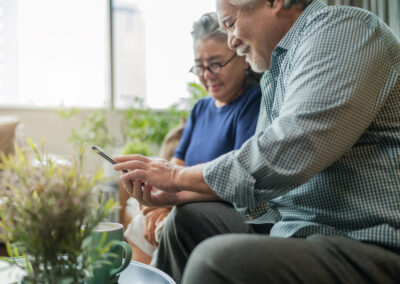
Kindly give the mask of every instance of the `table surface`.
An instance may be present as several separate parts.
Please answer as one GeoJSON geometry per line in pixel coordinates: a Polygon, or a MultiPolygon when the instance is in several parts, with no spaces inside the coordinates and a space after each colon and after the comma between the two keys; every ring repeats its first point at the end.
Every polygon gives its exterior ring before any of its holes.
{"type": "MultiPolygon", "coordinates": [[[[129,265],[120,275],[118,283],[121,284],[176,284],[172,278],[165,273],[155,268],[145,264],[133,261],[129,265]]],[[[0,263],[0,283],[15,283],[19,281],[25,275],[24,271],[16,267],[10,268],[6,262],[2,261],[0,263]]]]}
{"type": "Polygon", "coordinates": [[[132,283],[137,284],[175,284],[174,280],[169,276],[165,273],[160,270],[148,265],[139,262],[131,261],[130,265],[121,273],[119,279],[118,284],[128,284],[132,283]]]}

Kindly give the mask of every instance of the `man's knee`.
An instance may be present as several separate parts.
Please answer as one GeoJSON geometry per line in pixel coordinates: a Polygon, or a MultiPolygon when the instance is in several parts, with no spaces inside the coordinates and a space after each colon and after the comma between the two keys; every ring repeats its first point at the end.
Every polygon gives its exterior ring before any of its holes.
{"type": "Polygon", "coordinates": [[[226,234],[224,235],[220,235],[212,237],[204,241],[197,246],[193,253],[193,257],[195,262],[202,263],[206,266],[216,267],[215,265],[224,261],[226,262],[226,258],[225,256],[230,254],[230,251],[234,249],[227,240],[230,236],[234,236],[237,234],[226,234]]]}
{"type": "Polygon", "coordinates": [[[169,215],[165,225],[164,229],[167,233],[175,235],[179,232],[190,230],[191,226],[195,226],[199,223],[196,217],[198,214],[194,213],[197,209],[196,203],[189,203],[191,204],[186,204],[179,206],[174,207],[169,215]]]}
{"type": "Polygon", "coordinates": [[[230,253],[225,250],[230,248],[226,246],[225,239],[226,235],[220,235],[208,239],[200,243],[194,250],[191,255],[187,264],[183,278],[182,283],[189,283],[193,284],[202,283],[213,283],[220,280],[219,270],[221,264],[226,263],[226,253],[230,253]]]}
{"type": "Polygon", "coordinates": [[[200,203],[191,203],[178,206],[174,207],[174,208],[169,215],[164,228],[161,239],[161,242],[173,243],[178,242],[185,246],[189,250],[193,248],[197,243],[203,239],[202,226],[206,221],[202,216],[203,207],[198,204],[200,203]]]}

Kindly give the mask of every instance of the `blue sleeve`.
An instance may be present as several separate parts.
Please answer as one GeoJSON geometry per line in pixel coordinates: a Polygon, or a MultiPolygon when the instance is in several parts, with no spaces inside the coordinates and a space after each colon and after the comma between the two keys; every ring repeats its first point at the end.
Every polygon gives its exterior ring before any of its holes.
{"type": "Polygon", "coordinates": [[[197,103],[191,112],[185,124],[185,126],[178,146],[175,151],[174,157],[183,160],[185,160],[186,152],[190,143],[193,129],[196,118],[197,109],[199,105],[199,103],[197,103]]]}
{"type": "Polygon", "coordinates": [[[237,121],[236,133],[234,149],[239,149],[242,145],[247,140],[254,135],[256,128],[260,108],[261,96],[261,91],[260,87],[250,89],[252,90],[251,94],[248,94],[249,98],[244,103],[241,108],[237,121]]]}

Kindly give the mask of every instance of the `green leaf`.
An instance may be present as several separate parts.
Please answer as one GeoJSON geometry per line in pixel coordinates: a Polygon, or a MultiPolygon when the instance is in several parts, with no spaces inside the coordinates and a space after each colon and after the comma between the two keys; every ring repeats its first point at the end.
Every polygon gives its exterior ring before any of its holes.
{"type": "MultiPolygon", "coordinates": [[[[104,201],[102,194],[97,188],[104,180],[101,173],[96,172],[89,174],[85,173],[82,169],[84,162],[84,147],[80,147],[71,167],[61,166],[48,159],[44,160],[40,166],[32,166],[32,159],[38,156],[43,157],[48,157],[41,143],[34,147],[35,143],[31,141],[31,147],[24,149],[18,149],[17,155],[7,158],[7,162],[3,164],[3,175],[1,183],[6,186],[5,190],[0,191],[2,202],[0,206],[0,235],[6,246],[9,256],[22,256],[27,260],[32,258],[31,267],[26,267],[28,274],[28,280],[33,281],[33,275],[42,278],[59,280],[63,278],[61,274],[67,271],[74,283],[79,282],[84,282],[85,271],[91,271],[94,264],[93,259],[89,261],[83,261],[81,267],[76,262],[78,255],[88,255],[91,248],[89,244],[91,239],[85,240],[91,233],[94,227],[108,215],[116,204],[115,200],[104,201]],[[71,256],[70,261],[59,261],[59,255],[66,254],[71,256]],[[47,270],[47,266],[55,269],[47,270]],[[82,225],[86,228],[83,232],[82,225]]],[[[102,246],[101,251],[107,251],[102,246]]]]}

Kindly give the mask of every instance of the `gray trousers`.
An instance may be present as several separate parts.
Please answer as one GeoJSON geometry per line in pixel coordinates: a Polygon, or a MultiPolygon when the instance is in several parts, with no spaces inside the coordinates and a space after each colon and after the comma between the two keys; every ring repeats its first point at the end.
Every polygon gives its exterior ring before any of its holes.
{"type": "Polygon", "coordinates": [[[270,237],[266,234],[257,234],[258,229],[243,223],[243,219],[229,204],[220,202],[189,203],[175,208],[169,217],[160,242],[157,258],[154,262],[155,266],[172,276],[177,283],[192,284],[243,283],[350,283],[400,283],[400,252],[393,252],[375,245],[363,243],[343,237],[315,235],[305,239],[295,238],[278,238],[270,237]]]}

